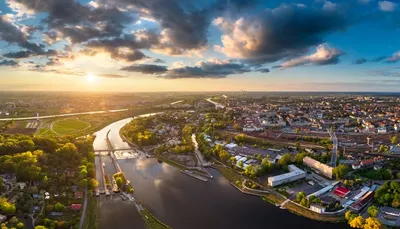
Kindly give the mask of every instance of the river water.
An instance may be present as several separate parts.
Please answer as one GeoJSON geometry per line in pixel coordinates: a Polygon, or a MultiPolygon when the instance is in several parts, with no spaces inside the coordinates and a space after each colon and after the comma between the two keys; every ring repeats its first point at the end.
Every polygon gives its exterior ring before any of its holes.
{"type": "MultiPolygon", "coordinates": [[[[191,229],[254,228],[321,228],[325,229],[342,228],[349,228],[344,224],[333,224],[317,222],[294,214],[263,201],[258,197],[243,194],[236,189],[214,169],[209,170],[215,178],[205,182],[200,181],[184,174],[174,167],[164,163],[160,163],[155,159],[122,159],[119,163],[127,179],[130,180],[135,190],[134,195],[158,219],[175,229],[191,229]]],[[[114,229],[143,228],[143,222],[137,222],[141,220],[133,205],[121,201],[114,197],[112,201],[100,200],[100,229],[112,228],[114,229]],[[120,221],[115,224],[116,220],[120,221]]],[[[94,149],[103,149],[107,147],[105,140],[107,132],[111,129],[109,136],[111,143],[118,148],[126,148],[127,144],[123,142],[119,135],[119,129],[133,119],[124,119],[110,125],[98,132],[94,145],[94,149]]],[[[111,165],[106,158],[107,166],[111,165]]]]}

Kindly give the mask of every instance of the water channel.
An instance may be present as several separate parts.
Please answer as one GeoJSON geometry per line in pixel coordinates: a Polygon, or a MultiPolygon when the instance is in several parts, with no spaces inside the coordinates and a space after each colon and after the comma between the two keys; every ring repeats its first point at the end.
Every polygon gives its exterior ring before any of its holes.
{"type": "MultiPolygon", "coordinates": [[[[230,185],[228,181],[215,170],[209,169],[214,178],[205,183],[184,174],[174,167],[164,163],[160,163],[155,159],[141,159],[123,159],[118,161],[128,180],[130,180],[135,190],[134,194],[153,215],[163,222],[175,229],[192,229],[251,228],[322,228],[326,229],[343,228],[350,228],[344,224],[333,224],[318,222],[290,213],[262,200],[258,197],[243,194],[230,185]]],[[[114,229],[145,228],[144,224],[134,206],[128,201],[123,201],[117,196],[107,200],[103,194],[100,198],[100,229],[114,229]]],[[[107,132],[111,130],[109,136],[110,140],[116,149],[121,148],[127,148],[127,144],[120,138],[118,130],[133,119],[129,118],[113,123],[96,133],[96,139],[94,143],[94,149],[103,149],[107,147],[105,140],[107,132]]],[[[102,161],[106,164],[105,168],[106,172],[112,174],[116,170],[112,167],[111,158],[102,155],[102,161]]],[[[101,166],[97,156],[96,161],[96,167],[101,166]]]]}

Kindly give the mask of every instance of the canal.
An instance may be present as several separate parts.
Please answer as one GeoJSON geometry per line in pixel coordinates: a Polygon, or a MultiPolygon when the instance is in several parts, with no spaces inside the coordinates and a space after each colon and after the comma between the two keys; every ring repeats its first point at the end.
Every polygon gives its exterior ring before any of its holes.
{"type": "MultiPolygon", "coordinates": [[[[134,195],[158,219],[175,229],[200,228],[218,229],[223,228],[312,228],[321,227],[325,229],[350,228],[344,224],[333,224],[318,222],[301,217],[263,201],[258,197],[243,194],[230,185],[231,184],[214,169],[209,170],[215,178],[205,182],[200,181],[182,173],[176,168],[164,163],[160,163],[155,159],[122,159],[119,163],[127,179],[130,180],[135,190],[134,195]]],[[[113,201],[107,201],[102,195],[100,206],[100,229],[107,228],[123,229],[128,228],[143,228],[143,222],[136,222],[141,220],[133,205],[114,197],[113,201]],[[119,221],[117,226],[114,221],[119,221]]],[[[109,136],[113,145],[123,148],[126,146],[119,135],[119,129],[132,119],[124,119],[110,125],[98,132],[94,145],[95,149],[106,146],[105,136],[111,128],[109,136]]],[[[111,162],[106,160],[106,167],[112,166],[111,162]]],[[[114,172],[111,167],[106,172],[114,172]]]]}

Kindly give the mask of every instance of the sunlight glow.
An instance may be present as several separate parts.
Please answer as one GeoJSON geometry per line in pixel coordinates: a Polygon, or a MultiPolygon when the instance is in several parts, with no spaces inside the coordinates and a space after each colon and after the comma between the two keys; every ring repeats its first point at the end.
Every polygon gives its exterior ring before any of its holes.
{"type": "Polygon", "coordinates": [[[86,79],[88,83],[95,83],[96,81],[96,77],[93,73],[89,73],[86,75],[86,79]]]}

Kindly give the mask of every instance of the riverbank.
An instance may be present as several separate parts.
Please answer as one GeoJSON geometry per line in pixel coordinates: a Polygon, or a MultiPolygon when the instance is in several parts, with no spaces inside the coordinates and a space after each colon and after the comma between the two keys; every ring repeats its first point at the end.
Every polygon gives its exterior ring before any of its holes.
{"type": "Polygon", "coordinates": [[[147,226],[151,229],[173,229],[167,225],[163,223],[152,215],[146,208],[142,208],[144,209],[140,211],[140,213],[147,226]]]}
{"type": "Polygon", "coordinates": [[[85,218],[85,220],[82,228],[87,229],[98,229],[99,227],[99,220],[98,213],[99,207],[97,199],[93,194],[94,193],[89,193],[88,196],[88,200],[85,218]]]}
{"type": "MultiPolygon", "coordinates": [[[[337,223],[345,222],[344,215],[335,215],[321,214],[311,211],[311,210],[301,206],[299,206],[286,198],[281,195],[276,194],[272,189],[269,193],[252,192],[246,189],[243,185],[244,177],[240,175],[235,171],[231,168],[219,165],[214,164],[212,167],[222,174],[226,179],[230,181],[232,185],[244,194],[260,196],[262,200],[267,202],[276,206],[280,206],[284,203],[284,207],[289,211],[294,214],[308,218],[313,220],[326,222],[337,223]]],[[[264,188],[265,190],[269,189],[264,188]]]]}

